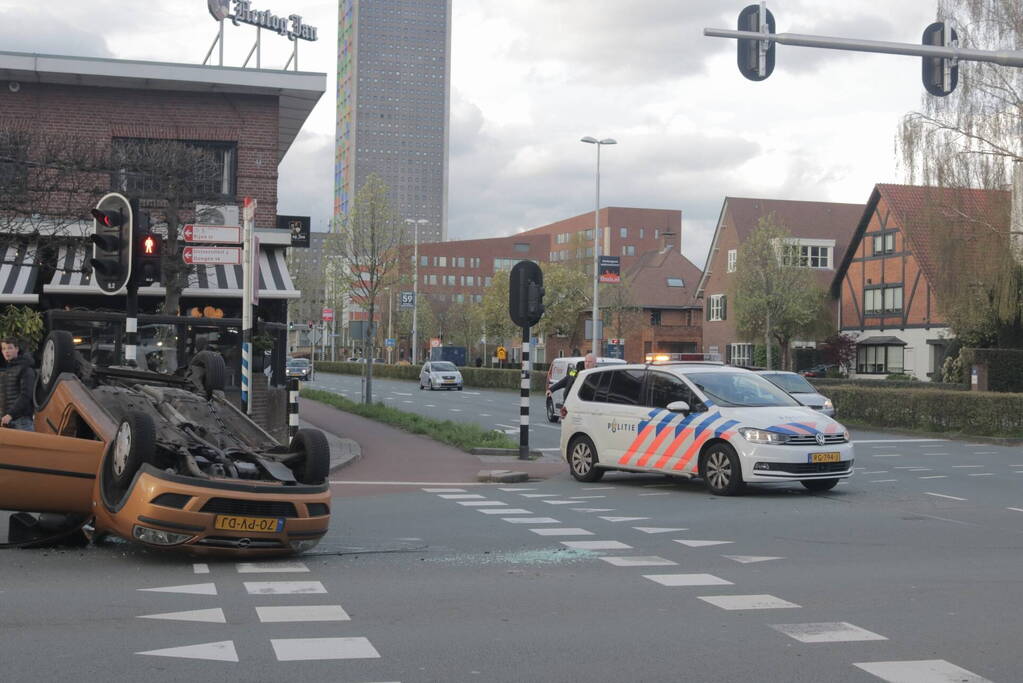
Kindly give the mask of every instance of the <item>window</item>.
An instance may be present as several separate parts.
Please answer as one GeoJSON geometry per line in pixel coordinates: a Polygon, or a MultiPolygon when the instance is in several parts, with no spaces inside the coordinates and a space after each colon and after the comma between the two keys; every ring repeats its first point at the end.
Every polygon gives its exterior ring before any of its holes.
{"type": "Polygon", "coordinates": [[[494,270],[511,270],[512,267],[523,259],[509,258],[494,258],[494,270]]]}
{"type": "Polygon", "coordinates": [[[643,405],[642,392],[645,370],[615,370],[608,373],[612,375],[607,393],[606,402],[624,405],[643,405]]]}
{"type": "Polygon", "coordinates": [[[685,401],[694,411],[700,402],[687,384],[679,378],[671,374],[659,372],[649,372],[650,397],[648,403],[652,407],[667,408],[668,404],[677,401],[685,401]]]}
{"type": "Polygon", "coordinates": [[[455,294],[454,297],[455,302],[460,303],[464,303],[464,295],[460,293],[459,294],[455,294]]]}
{"type": "Polygon", "coordinates": [[[895,232],[890,232],[873,236],[873,255],[894,253],[895,249],[895,232]]]}
{"type": "Polygon", "coordinates": [[[668,277],[667,280],[667,287],[676,287],[680,288],[685,286],[683,279],[679,278],[672,278],[668,277]]]}
{"type": "Polygon", "coordinates": [[[437,285],[438,281],[437,279],[437,275],[433,274],[429,276],[429,284],[432,285],[437,285]]]}
{"type": "Polygon", "coordinates": [[[782,257],[783,265],[790,266],[808,267],[818,269],[831,269],[831,247],[794,244],[787,244],[782,246],[782,257]]]}
{"type": "Polygon", "coordinates": [[[645,228],[640,228],[639,231],[639,237],[641,240],[644,239],[645,233],[645,228]]]}
{"type": "Polygon", "coordinates": [[[901,313],[903,306],[903,285],[890,286],[876,287],[864,290],[864,314],[901,313]]]}
{"type": "Polygon", "coordinates": [[[902,312],[902,301],[903,289],[901,285],[894,287],[886,287],[884,290],[884,308],[886,312],[902,312]]]}
{"type": "Polygon", "coordinates": [[[130,194],[159,194],[167,181],[161,177],[128,167],[137,165],[137,160],[142,160],[153,154],[159,155],[164,146],[180,145],[191,150],[198,150],[206,159],[205,163],[199,164],[189,181],[193,186],[193,192],[198,195],[219,195],[227,198],[235,196],[237,173],[237,145],[233,142],[225,142],[114,138],[112,144],[115,166],[120,168],[111,174],[111,183],[114,188],[130,194]]]}
{"type": "MultiPolygon", "coordinates": [[[[462,268],[466,267],[465,266],[465,258],[463,257],[457,257],[457,267],[462,268]]],[[[454,266],[455,260],[454,256],[452,260],[454,266]]]]}
{"type": "Polygon", "coordinates": [[[492,277],[488,276],[484,278],[484,286],[488,287],[491,286],[492,282],[492,277]]]}
{"type": "Polygon", "coordinates": [[[904,347],[899,345],[858,345],[857,350],[857,374],[892,374],[904,372],[904,347]]]}
{"type": "Polygon", "coordinates": [[[752,366],[752,354],[753,344],[749,343],[735,343],[729,345],[728,349],[729,357],[729,363],[736,366],[752,366]]]}
{"type": "Polygon", "coordinates": [[[589,229],[585,231],[584,231],[583,235],[585,240],[593,240],[594,233],[593,229],[589,229]]]}
{"type": "Polygon", "coordinates": [[[718,294],[709,297],[709,321],[722,321],[726,319],[726,295],[718,294]]]}
{"type": "Polygon", "coordinates": [[[529,251],[529,243],[516,243],[512,246],[516,252],[522,252],[524,253],[529,251]]]}
{"type": "Polygon", "coordinates": [[[474,269],[478,269],[480,266],[480,259],[477,257],[474,257],[470,258],[470,267],[474,269]]]}
{"type": "Polygon", "coordinates": [[[439,256],[441,257],[437,257],[438,262],[436,265],[440,267],[447,267],[447,257],[445,256],[439,256]]]}
{"type": "Polygon", "coordinates": [[[606,401],[606,395],[609,383],[611,372],[591,373],[585,380],[578,393],[578,398],[583,401],[598,402],[602,402],[606,401]]]}
{"type": "Polygon", "coordinates": [[[472,287],[476,284],[474,276],[464,276],[464,285],[472,287]]]}
{"type": "Polygon", "coordinates": [[[444,276],[445,284],[449,286],[455,286],[456,282],[456,278],[453,274],[444,276]]]}
{"type": "Polygon", "coordinates": [[[420,265],[423,266],[428,266],[429,264],[429,257],[425,255],[421,255],[420,258],[420,265]]]}
{"type": "Polygon", "coordinates": [[[619,230],[620,238],[625,239],[627,239],[628,235],[628,231],[627,227],[621,227],[619,230]]]}
{"type": "Polygon", "coordinates": [[[622,256],[634,256],[636,252],[635,251],[635,245],[622,245],[622,256]]]}
{"type": "Polygon", "coordinates": [[[736,269],[737,251],[738,250],[732,249],[727,251],[727,267],[726,269],[728,273],[735,272],[736,269]]]}
{"type": "Polygon", "coordinates": [[[650,326],[661,326],[661,310],[655,309],[651,310],[650,317],[650,326]]]}

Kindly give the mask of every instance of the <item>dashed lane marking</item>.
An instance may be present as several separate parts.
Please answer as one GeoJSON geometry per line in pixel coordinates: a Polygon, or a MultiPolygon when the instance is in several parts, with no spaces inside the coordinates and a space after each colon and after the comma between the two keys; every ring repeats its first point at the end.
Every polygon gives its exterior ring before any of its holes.
{"type": "Polygon", "coordinates": [[[307,622],[323,622],[350,621],[350,617],[340,605],[299,605],[295,606],[264,606],[254,608],[261,623],[307,622]]]}
{"type": "Polygon", "coordinates": [[[233,641],[229,640],[154,650],[134,653],[139,655],[168,657],[217,661],[239,662],[238,656],[233,641]]]}
{"type": "Polygon", "coordinates": [[[209,565],[205,563],[194,563],[193,566],[193,572],[196,574],[209,574],[210,570],[209,565]]]}
{"type": "Polygon", "coordinates": [[[662,483],[658,484],[646,484],[641,487],[646,488],[662,488],[666,487],[670,488],[676,486],[676,484],[670,483],[662,483]]]}
{"type": "Polygon", "coordinates": [[[675,542],[692,548],[729,544],[734,543],[731,541],[709,540],[689,540],[675,539],[675,542]]]}
{"type": "Polygon", "coordinates": [[[485,514],[499,515],[518,514],[535,514],[528,510],[520,508],[506,508],[499,507],[495,508],[479,508],[478,511],[485,514]]]}
{"type": "Polygon", "coordinates": [[[615,509],[599,508],[570,508],[574,511],[591,513],[602,512],[611,512],[615,509]]]}
{"type": "Polygon", "coordinates": [[[626,550],[631,549],[633,547],[618,541],[561,541],[561,544],[571,549],[584,550],[626,550]]]}
{"type": "Polygon", "coordinates": [[[460,505],[470,507],[486,507],[507,506],[507,503],[499,501],[494,501],[484,500],[482,501],[455,501],[460,505]]]}
{"type": "Polygon", "coordinates": [[[436,493],[464,493],[466,489],[456,488],[425,488],[423,489],[425,492],[436,493]]]}
{"type": "Polygon", "coordinates": [[[440,498],[448,500],[466,500],[475,499],[477,500],[486,498],[482,495],[476,494],[459,493],[461,494],[439,494],[440,498]]]}
{"type": "Polygon", "coordinates": [[[733,583],[710,574],[700,573],[688,573],[686,574],[666,574],[644,575],[644,578],[668,587],[700,586],[719,585],[733,585],[733,583]]]}
{"type": "Polygon", "coordinates": [[[1009,507],[1006,509],[1019,512],[1023,512],[1023,508],[1011,507],[1009,507]]]}
{"type": "Polygon", "coordinates": [[[628,517],[606,516],[601,516],[600,519],[611,522],[641,521],[650,519],[647,517],[628,517]]]}
{"type": "Polygon", "coordinates": [[[452,412],[462,412],[462,410],[460,409],[454,408],[450,408],[449,411],[452,412]]]}
{"type": "Polygon", "coordinates": [[[743,564],[749,564],[775,560],[786,559],[782,557],[770,556],[755,556],[733,555],[721,555],[724,557],[743,564]]]}
{"type": "Polygon", "coordinates": [[[136,589],[143,592],[157,592],[204,595],[217,595],[217,589],[215,583],[201,583],[195,584],[150,588],[136,589]]]}
{"type": "Polygon", "coordinates": [[[617,487],[609,486],[602,486],[598,487],[585,487],[582,489],[588,491],[603,490],[613,490],[617,487]]]}
{"type": "Polygon", "coordinates": [[[244,586],[248,594],[269,595],[324,594],[328,592],[320,581],[297,581],[291,582],[282,581],[278,582],[244,582],[244,586]]]}
{"type": "Polygon", "coordinates": [[[959,501],[967,501],[967,499],[959,497],[949,495],[930,492],[925,492],[925,495],[928,495],[941,498],[959,501]]]}
{"type": "Polygon", "coordinates": [[[632,527],[636,530],[649,534],[654,534],[687,531],[689,528],[672,528],[650,527],[632,527]]]}
{"type": "Polygon", "coordinates": [[[881,480],[871,480],[870,483],[889,483],[896,482],[899,480],[895,479],[883,479],[881,480]]]}
{"type": "Polygon", "coordinates": [[[226,623],[226,618],[222,609],[218,608],[205,609],[144,615],[141,615],[136,618],[164,620],[183,621],[211,623],[226,623]]]}
{"type": "Polygon", "coordinates": [[[678,564],[676,562],[657,556],[603,556],[598,558],[614,566],[626,567],[674,566],[678,564]]]}
{"type": "Polygon", "coordinates": [[[854,440],[853,443],[856,444],[903,443],[938,442],[947,442],[947,439],[931,438],[920,438],[918,439],[883,439],[861,440],[854,440]]]}
{"type": "Polygon", "coordinates": [[[347,637],[343,638],[318,638],[272,639],[271,643],[278,661],[303,661],[361,659],[380,658],[380,654],[366,637],[347,637]]]}
{"type": "Polygon", "coordinates": [[[535,488],[510,487],[499,487],[499,490],[507,492],[535,491],[535,488]]]}
{"type": "Polygon", "coordinates": [[[879,471],[864,471],[860,474],[867,475],[885,474],[889,472],[886,470],[881,470],[879,471]]]}
{"type": "Polygon", "coordinates": [[[545,498],[549,497],[553,498],[558,496],[556,494],[538,493],[540,494],[534,493],[521,493],[520,495],[524,497],[531,498],[545,498]]]}
{"type": "Polygon", "coordinates": [[[547,503],[545,504],[560,505],[573,504],[577,504],[581,501],[575,500],[543,500],[542,502],[547,503]]]}
{"type": "Polygon", "coordinates": [[[671,495],[671,493],[669,492],[659,492],[655,493],[641,493],[637,495],[639,496],[658,496],[671,495]]]}
{"type": "Polygon", "coordinates": [[[968,476],[973,477],[991,476],[995,476],[994,473],[969,473],[968,476]]]}
{"type": "Polygon", "coordinates": [[[538,524],[561,523],[559,520],[548,517],[516,517],[512,518],[505,518],[503,521],[516,524],[538,524]]]}
{"type": "Polygon", "coordinates": [[[992,683],[989,680],[944,660],[908,660],[904,661],[890,661],[853,663],[856,667],[889,683],[992,683]]]}
{"type": "Polygon", "coordinates": [[[874,457],[884,458],[891,457],[902,457],[902,454],[868,454],[874,457]]]}
{"type": "Polygon", "coordinates": [[[572,499],[577,500],[598,499],[608,497],[605,495],[586,495],[584,496],[573,496],[572,499]]]}
{"type": "Polygon", "coordinates": [[[266,562],[238,563],[236,566],[238,573],[302,573],[309,572],[308,568],[303,562],[297,561],[281,561],[277,562],[266,562]]]}
{"type": "Polygon", "coordinates": [[[927,476],[922,476],[918,477],[919,479],[924,480],[932,479],[947,478],[947,475],[931,475],[927,476]]]}
{"type": "Polygon", "coordinates": [[[955,468],[982,468],[985,466],[983,465],[953,465],[950,467],[955,468]]]}
{"type": "Polygon", "coordinates": [[[771,625],[772,628],[800,642],[808,643],[871,641],[888,640],[886,637],[846,622],[826,622],[822,623],[780,624],[771,625]]]}
{"type": "Polygon", "coordinates": [[[751,610],[774,609],[786,609],[801,608],[799,605],[768,594],[758,594],[756,595],[729,595],[699,596],[699,599],[725,610],[751,610]]]}
{"type": "Polygon", "coordinates": [[[579,528],[538,528],[534,529],[530,529],[530,531],[538,535],[545,536],[580,536],[593,535],[593,533],[587,530],[579,528]]]}

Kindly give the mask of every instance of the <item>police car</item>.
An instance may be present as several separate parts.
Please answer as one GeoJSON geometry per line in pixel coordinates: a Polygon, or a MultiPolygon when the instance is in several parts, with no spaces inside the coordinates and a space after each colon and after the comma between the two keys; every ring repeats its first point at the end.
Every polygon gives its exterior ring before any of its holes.
{"type": "Polygon", "coordinates": [[[627,365],[587,370],[579,374],[563,406],[560,449],[574,479],[585,482],[598,481],[607,470],[666,473],[671,475],[702,478],[711,494],[735,495],[748,483],[799,481],[810,491],[826,491],[853,474],[854,450],[848,431],[838,422],[799,403],[787,393],[754,372],[717,363],[682,362],[659,365],[627,365]]]}

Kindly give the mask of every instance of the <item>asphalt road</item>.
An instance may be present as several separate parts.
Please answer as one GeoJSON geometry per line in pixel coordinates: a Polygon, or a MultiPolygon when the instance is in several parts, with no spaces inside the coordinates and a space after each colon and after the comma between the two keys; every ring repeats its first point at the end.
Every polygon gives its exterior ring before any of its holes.
{"type": "MultiPolygon", "coordinates": [[[[466,387],[463,391],[448,390],[420,391],[416,381],[386,379],[373,378],[373,399],[395,408],[437,419],[476,423],[485,428],[503,431],[517,442],[519,437],[519,395],[516,391],[466,387]]],[[[560,437],[560,425],[547,423],[544,395],[532,394],[530,404],[530,448],[553,453],[557,453],[560,437]]],[[[361,376],[319,373],[314,382],[304,383],[304,387],[334,392],[353,400],[359,400],[361,393],[361,376]]]]}

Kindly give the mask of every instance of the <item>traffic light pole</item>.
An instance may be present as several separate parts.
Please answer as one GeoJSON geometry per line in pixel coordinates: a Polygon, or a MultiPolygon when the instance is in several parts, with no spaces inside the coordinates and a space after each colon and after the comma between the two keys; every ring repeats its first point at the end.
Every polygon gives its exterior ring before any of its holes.
{"type": "Polygon", "coordinates": [[[530,384],[530,329],[527,325],[522,330],[522,363],[520,393],[520,439],[518,460],[529,460],[529,438],[530,384]]]}
{"type": "Polygon", "coordinates": [[[138,324],[138,286],[134,276],[127,282],[125,337],[125,359],[126,365],[133,368],[137,366],[138,324]]]}

